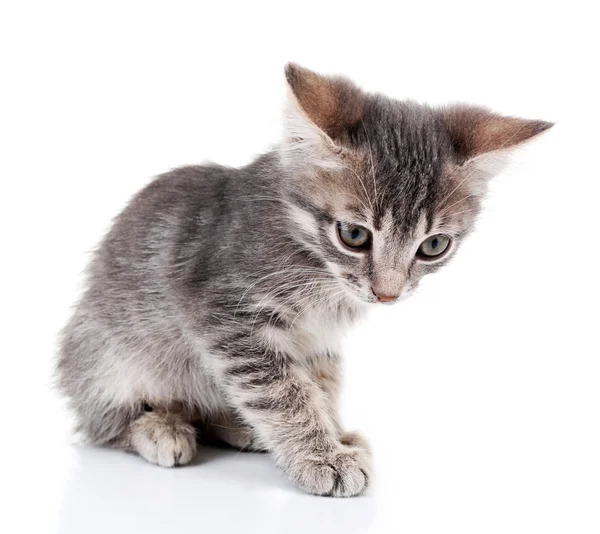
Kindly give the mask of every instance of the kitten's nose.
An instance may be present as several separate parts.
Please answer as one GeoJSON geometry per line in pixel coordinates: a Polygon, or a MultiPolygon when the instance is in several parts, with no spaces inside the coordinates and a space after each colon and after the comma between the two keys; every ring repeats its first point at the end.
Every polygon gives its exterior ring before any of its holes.
{"type": "Polygon", "coordinates": [[[399,294],[395,295],[387,295],[385,294],[379,293],[372,288],[372,291],[379,301],[383,303],[387,303],[395,301],[399,296],[399,294]]]}

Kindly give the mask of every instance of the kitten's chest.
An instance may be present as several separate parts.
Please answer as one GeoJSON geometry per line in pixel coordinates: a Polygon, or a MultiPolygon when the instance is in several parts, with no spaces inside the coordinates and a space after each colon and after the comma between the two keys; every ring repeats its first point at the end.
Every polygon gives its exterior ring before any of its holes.
{"type": "Polygon", "coordinates": [[[322,355],[338,351],[343,339],[356,320],[356,314],[345,310],[315,310],[311,310],[296,319],[289,331],[290,342],[296,353],[300,356],[307,356],[322,355]]]}

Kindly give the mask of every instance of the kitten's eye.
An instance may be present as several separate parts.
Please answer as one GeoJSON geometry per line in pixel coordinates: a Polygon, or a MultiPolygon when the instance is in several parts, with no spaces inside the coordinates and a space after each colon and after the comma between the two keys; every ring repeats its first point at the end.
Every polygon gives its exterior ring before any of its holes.
{"type": "Polygon", "coordinates": [[[443,234],[438,234],[431,236],[422,242],[417,252],[419,258],[427,260],[436,259],[443,255],[449,248],[451,242],[451,238],[443,234]]]}
{"type": "Polygon", "coordinates": [[[350,248],[356,248],[365,249],[370,246],[371,238],[371,234],[369,230],[361,226],[353,224],[349,224],[340,222],[337,227],[339,237],[343,244],[350,248]]]}

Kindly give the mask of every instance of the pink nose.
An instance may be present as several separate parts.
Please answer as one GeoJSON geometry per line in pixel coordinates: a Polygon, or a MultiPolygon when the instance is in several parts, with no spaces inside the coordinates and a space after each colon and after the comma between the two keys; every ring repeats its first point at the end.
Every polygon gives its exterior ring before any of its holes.
{"type": "Polygon", "coordinates": [[[398,299],[399,295],[388,295],[377,293],[374,289],[373,292],[379,301],[385,303],[392,302],[398,299]]]}

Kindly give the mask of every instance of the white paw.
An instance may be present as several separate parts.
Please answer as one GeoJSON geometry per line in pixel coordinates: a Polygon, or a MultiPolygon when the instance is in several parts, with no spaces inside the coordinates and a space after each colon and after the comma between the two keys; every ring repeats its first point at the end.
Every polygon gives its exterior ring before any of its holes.
{"type": "Polygon", "coordinates": [[[196,451],[196,435],[193,427],[175,414],[146,413],[139,419],[133,423],[131,430],[131,443],[136,451],[144,458],[150,462],[165,467],[170,467],[187,464],[194,458],[196,451]]]}
{"type": "Polygon", "coordinates": [[[350,497],[362,494],[367,488],[371,474],[371,464],[369,454],[361,448],[341,446],[337,451],[304,459],[294,464],[291,470],[292,476],[301,488],[312,494],[339,497],[350,497]]]}

